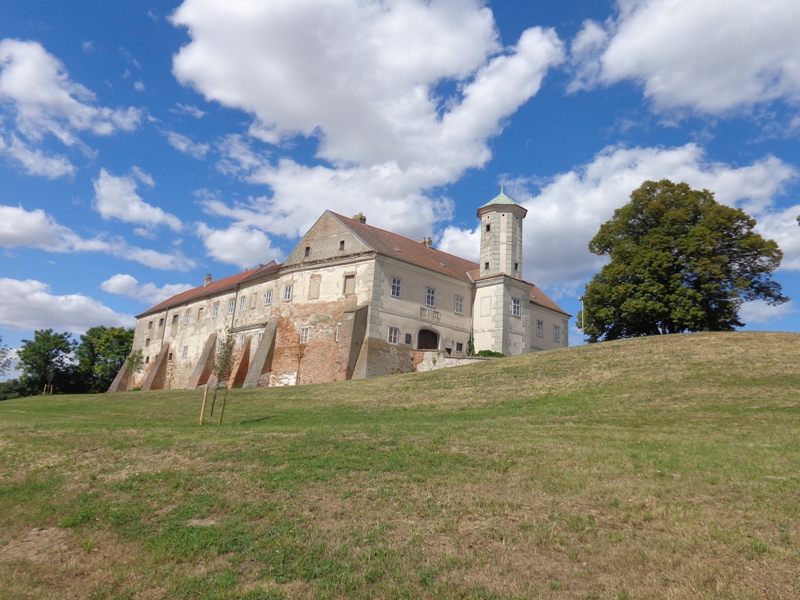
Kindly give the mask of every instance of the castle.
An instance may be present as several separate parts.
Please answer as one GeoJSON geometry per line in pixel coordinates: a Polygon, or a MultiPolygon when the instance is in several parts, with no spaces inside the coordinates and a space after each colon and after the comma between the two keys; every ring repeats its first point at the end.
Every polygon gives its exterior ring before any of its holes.
{"type": "Polygon", "coordinates": [[[502,192],[477,210],[481,231],[480,260],[478,264],[432,248],[430,238],[418,242],[369,225],[361,213],[351,219],[327,210],[297,244],[282,265],[274,262],[216,281],[207,275],[204,285],[171,297],[137,316],[133,350],[141,350],[143,368],[134,371],[126,362],[109,391],[139,386],[143,389],[197,388],[214,382],[212,373],[215,357],[232,335],[234,352],[230,373],[224,375],[229,385],[246,387],[319,383],[414,371],[432,351],[441,359],[467,360],[470,342],[476,351],[490,350],[509,356],[568,346],[568,314],[532,283],[522,280],[522,223],[528,211],[502,192]]]}

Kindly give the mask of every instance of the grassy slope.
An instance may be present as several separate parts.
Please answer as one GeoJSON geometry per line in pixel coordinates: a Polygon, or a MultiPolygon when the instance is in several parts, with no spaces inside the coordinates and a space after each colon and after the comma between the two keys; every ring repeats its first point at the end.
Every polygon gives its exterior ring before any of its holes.
{"type": "Polygon", "coordinates": [[[328,385],[232,391],[222,425],[196,426],[202,393],[182,391],[39,398],[0,402],[0,588],[7,598],[356,598],[360,597],[585,598],[790,598],[800,592],[800,334],[739,333],[641,339],[568,349],[435,372],[328,385]]]}

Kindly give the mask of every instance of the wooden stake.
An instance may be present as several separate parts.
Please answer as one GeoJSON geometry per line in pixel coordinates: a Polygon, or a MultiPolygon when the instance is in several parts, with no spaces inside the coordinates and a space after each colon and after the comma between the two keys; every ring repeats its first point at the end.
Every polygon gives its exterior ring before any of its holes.
{"type": "Polygon", "coordinates": [[[218,425],[221,425],[223,419],[225,404],[226,399],[228,394],[228,389],[229,389],[226,385],[225,391],[222,402],[222,405],[220,410],[220,414],[219,418],[218,425]]]}
{"type": "Polygon", "coordinates": [[[206,403],[208,392],[208,388],[206,385],[204,392],[202,405],[201,409],[200,420],[199,425],[202,426],[203,425],[205,410],[206,403]]]}

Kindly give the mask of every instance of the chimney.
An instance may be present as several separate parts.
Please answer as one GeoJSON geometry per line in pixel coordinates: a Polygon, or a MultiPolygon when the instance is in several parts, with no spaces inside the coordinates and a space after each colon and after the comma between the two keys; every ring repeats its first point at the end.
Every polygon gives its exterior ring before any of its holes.
{"type": "Polygon", "coordinates": [[[432,239],[429,237],[423,237],[419,242],[429,248],[432,247],[432,239]]]}
{"type": "Polygon", "coordinates": [[[366,218],[360,211],[358,214],[353,216],[352,219],[353,220],[363,224],[367,223],[366,222],[366,218]]]}
{"type": "Polygon", "coordinates": [[[212,283],[213,279],[211,274],[206,274],[204,280],[204,287],[206,287],[212,283]]]}

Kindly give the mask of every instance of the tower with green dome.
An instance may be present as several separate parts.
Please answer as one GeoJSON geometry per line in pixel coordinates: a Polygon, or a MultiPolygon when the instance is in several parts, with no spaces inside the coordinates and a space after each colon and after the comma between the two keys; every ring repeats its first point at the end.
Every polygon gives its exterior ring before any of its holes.
{"type": "Polygon", "coordinates": [[[477,215],[481,222],[480,277],[489,277],[503,274],[520,280],[522,276],[522,222],[528,211],[518,204],[511,198],[505,194],[501,187],[501,193],[477,210],[477,215]]]}

